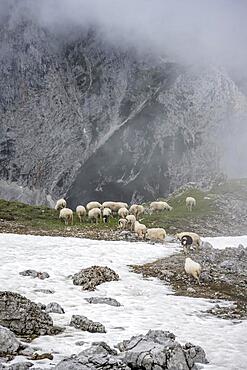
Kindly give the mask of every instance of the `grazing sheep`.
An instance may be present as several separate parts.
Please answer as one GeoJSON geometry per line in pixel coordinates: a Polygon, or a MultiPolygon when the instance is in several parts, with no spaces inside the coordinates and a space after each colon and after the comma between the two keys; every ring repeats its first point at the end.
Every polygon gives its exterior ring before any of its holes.
{"type": "Polygon", "coordinates": [[[90,218],[90,222],[92,222],[94,219],[97,224],[98,222],[98,220],[101,219],[101,210],[98,208],[94,208],[90,210],[89,209],[88,216],[89,220],[90,218]]]}
{"type": "Polygon", "coordinates": [[[192,245],[196,246],[196,250],[198,251],[198,250],[201,245],[201,240],[199,235],[195,233],[191,232],[180,232],[175,235],[175,237],[181,241],[183,237],[183,236],[187,236],[191,237],[193,241],[192,245]]]}
{"type": "Polygon", "coordinates": [[[95,201],[93,201],[89,202],[86,206],[87,210],[89,211],[95,208],[101,208],[101,204],[99,202],[95,201]]]}
{"type": "Polygon", "coordinates": [[[165,229],[161,228],[149,228],[151,229],[147,229],[146,235],[146,239],[148,239],[152,241],[164,241],[165,237],[166,237],[166,233],[165,229]]]}
{"type": "Polygon", "coordinates": [[[86,218],[86,210],[84,206],[80,205],[79,204],[76,208],[76,213],[78,217],[80,222],[86,218]]]}
{"type": "Polygon", "coordinates": [[[65,199],[62,198],[57,201],[55,206],[55,210],[59,210],[66,207],[67,204],[65,199]]]}
{"type": "Polygon", "coordinates": [[[123,230],[125,230],[127,225],[127,221],[128,222],[126,219],[122,218],[120,218],[118,222],[119,226],[117,227],[123,230]]]}
{"type": "Polygon", "coordinates": [[[68,225],[70,221],[71,225],[73,225],[73,211],[71,209],[67,208],[63,208],[60,210],[59,219],[65,220],[64,221],[66,226],[67,225],[68,225]]]}
{"type": "Polygon", "coordinates": [[[185,260],[185,264],[184,269],[185,267],[185,271],[188,275],[192,275],[198,282],[200,285],[200,280],[199,280],[201,272],[201,268],[202,269],[200,264],[192,260],[191,258],[187,257],[185,260]]]}
{"type": "Polygon", "coordinates": [[[137,234],[138,238],[142,239],[145,238],[146,233],[147,229],[145,225],[136,221],[134,225],[134,232],[137,234]]]}
{"type": "Polygon", "coordinates": [[[103,208],[102,214],[103,216],[103,222],[106,223],[107,223],[112,213],[111,209],[109,208],[103,208]]]}
{"type": "Polygon", "coordinates": [[[126,203],[120,202],[106,201],[108,202],[104,202],[102,205],[103,208],[107,208],[106,207],[111,209],[112,211],[113,212],[117,213],[119,209],[123,208],[127,208],[128,206],[128,204],[126,203]]]}
{"type": "Polygon", "coordinates": [[[118,210],[118,214],[120,218],[124,218],[129,215],[129,212],[127,208],[121,208],[118,210]]]}
{"type": "Polygon", "coordinates": [[[187,208],[191,213],[192,209],[192,208],[196,206],[196,199],[192,197],[187,197],[186,200],[186,206],[187,208]]]}
{"type": "Polygon", "coordinates": [[[157,211],[167,210],[170,211],[173,209],[167,202],[161,201],[155,201],[150,204],[150,208],[152,212],[157,211]]]}
{"type": "Polygon", "coordinates": [[[129,225],[130,231],[134,231],[134,225],[136,221],[136,217],[133,215],[130,215],[126,216],[126,218],[128,227],[129,225]]]}
{"type": "Polygon", "coordinates": [[[141,205],[133,204],[130,208],[129,210],[130,214],[134,215],[136,218],[137,219],[138,219],[140,215],[144,213],[145,210],[143,206],[141,205]]]}

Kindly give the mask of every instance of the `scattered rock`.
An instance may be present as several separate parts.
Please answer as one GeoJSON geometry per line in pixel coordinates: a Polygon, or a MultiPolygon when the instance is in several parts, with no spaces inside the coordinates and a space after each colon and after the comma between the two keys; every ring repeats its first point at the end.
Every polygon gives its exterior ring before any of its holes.
{"type": "Polygon", "coordinates": [[[42,310],[45,310],[46,309],[46,305],[42,303],[38,302],[40,303],[37,303],[38,307],[42,310]]]}
{"type": "Polygon", "coordinates": [[[111,269],[107,267],[99,266],[93,266],[88,268],[83,269],[78,273],[76,273],[73,277],[73,284],[82,286],[83,291],[84,290],[91,290],[89,291],[95,290],[96,286],[97,286],[103,283],[113,281],[119,280],[119,276],[111,269]]]}
{"type": "Polygon", "coordinates": [[[115,350],[110,348],[105,342],[99,342],[93,343],[91,347],[81,352],[76,356],[74,355],[61,361],[55,368],[55,370],[109,370],[128,370],[132,369],[153,370],[176,370],[180,369],[187,370],[197,370],[196,362],[205,364],[207,362],[204,350],[201,347],[188,343],[184,347],[175,341],[175,335],[169,332],[159,331],[150,331],[145,335],[141,335],[133,337],[118,344],[118,347],[121,352],[120,354],[115,350]]]}
{"type": "Polygon", "coordinates": [[[15,335],[12,331],[5,327],[1,326],[0,327],[0,356],[16,355],[21,347],[21,343],[20,341],[16,339],[15,335]]]}
{"type": "Polygon", "coordinates": [[[62,331],[62,329],[57,327],[53,326],[53,322],[51,318],[48,314],[41,310],[39,306],[25,297],[19,294],[11,292],[6,291],[2,291],[0,294],[0,324],[10,329],[17,335],[28,338],[32,338],[41,335],[50,334],[56,334],[62,331]]]}
{"type": "Polygon", "coordinates": [[[81,346],[82,346],[87,342],[83,341],[78,341],[74,343],[76,344],[74,345],[81,346]]]}
{"type": "Polygon", "coordinates": [[[33,366],[33,363],[29,362],[30,361],[26,361],[24,362],[14,363],[14,364],[7,366],[3,366],[3,369],[10,370],[26,370],[33,366]]]}
{"type": "Polygon", "coordinates": [[[179,343],[175,341],[175,335],[172,333],[159,330],[151,330],[145,335],[133,336],[130,340],[126,340],[119,344],[118,347],[120,351],[124,352],[123,361],[132,369],[153,369],[157,370],[168,369],[193,369],[193,370],[197,369],[195,362],[207,363],[205,352],[201,347],[190,344],[186,346],[182,347],[179,343]]]}
{"type": "Polygon", "coordinates": [[[52,302],[48,304],[45,309],[46,313],[53,313],[64,314],[65,312],[63,308],[57,303],[56,302],[52,302]]]}
{"type": "Polygon", "coordinates": [[[56,292],[54,290],[48,289],[36,289],[35,292],[40,292],[46,294],[53,294],[56,292]]]}
{"type": "Polygon", "coordinates": [[[89,297],[91,298],[85,298],[86,301],[92,304],[107,304],[109,305],[118,307],[122,305],[116,300],[112,298],[93,297],[89,297]]]}
{"type": "Polygon", "coordinates": [[[41,354],[35,353],[34,352],[30,359],[35,361],[37,360],[41,360],[46,359],[53,360],[53,355],[50,353],[43,353],[41,354]]]}
{"type": "Polygon", "coordinates": [[[70,326],[72,326],[76,328],[81,330],[86,331],[93,333],[97,332],[100,333],[106,333],[105,327],[100,323],[98,322],[93,322],[93,321],[88,319],[87,317],[79,315],[73,315],[71,319],[70,326]]]}
{"type": "Polygon", "coordinates": [[[109,347],[105,342],[100,342],[98,343],[93,343],[91,347],[81,352],[76,356],[74,355],[61,361],[55,368],[55,370],[104,370],[131,370],[122,360],[118,355],[117,357],[117,352],[109,347]]]}
{"type": "Polygon", "coordinates": [[[26,270],[19,273],[20,275],[25,276],[30,276],[34,278],[36,278],[36,277],[42,280],[43,280],[50,277],[50,275],[46,272],[37,272],[39,271],[28,269],[30,270],[26,270]]]}
{"type": "Polygon", "coordinates": [[[247,319],[247,304],[245,303],[240,303],[236,302],[236,303],[230,306],[221,306],[217,304],[212,308],[206,311],[206,313],[208,313],[223,319],[238,320],[243,319],[247,319]]]}

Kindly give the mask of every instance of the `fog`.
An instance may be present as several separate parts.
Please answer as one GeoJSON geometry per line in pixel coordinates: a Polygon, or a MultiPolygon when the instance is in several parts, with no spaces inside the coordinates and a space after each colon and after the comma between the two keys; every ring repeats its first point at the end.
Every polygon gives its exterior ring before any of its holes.
{"type": "MultiPolygon", "coordinates": [[[[22,11],[54,32],[65,35],[70,33],[73,27],[84,29],[91,27],[96,28],[102,37],[115,44],[119,45],[130,46],[142,52],[160,56],[169,60],[184,64],[195,65],[201,64],[206,65],[213,64],[225,69],[236,80],[242,92],[247,93],[247,24],[246,20],[247,10],[247,0],[241,0],[39,0],[0,0],[0,19],[8,14],[14,23],[16,15],[22,11]]],[[[244,147],[247,137],[247,124],[241,122],[241,133],[235,130],[234,141],[241,143],[238,149],[241,155],[247,157],[247,151],[244,147]]],[[[229,158],[233,158],[231,136],[227,136],[226,142],[223,146],[226,153],[226,161],[228,164],[229,158]]],[[[240,175],[237,170],[229,169],[227,163],[227,170],[229,174],[240,175]]],[[[247,166],[241,165],[241,172],[247,177],[247,166]]],[[[238,166],[238,160],[231,159],[234,163],[231,167],[238,166]]],[[[238,126],[238,123],[234,122],[234,126],[238,126]]]]}

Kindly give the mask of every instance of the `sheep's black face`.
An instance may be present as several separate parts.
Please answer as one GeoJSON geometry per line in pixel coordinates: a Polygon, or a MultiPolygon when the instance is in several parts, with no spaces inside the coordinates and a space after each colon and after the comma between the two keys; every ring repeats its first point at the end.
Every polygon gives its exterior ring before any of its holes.
{"type": "Polygon", "coordinates": [[[190,237],[192,236],[186,235],[184,236],[183,236],[181,240],[181,244],[184,246],[189,246],[193,244],[193,239],[190,237]]]}

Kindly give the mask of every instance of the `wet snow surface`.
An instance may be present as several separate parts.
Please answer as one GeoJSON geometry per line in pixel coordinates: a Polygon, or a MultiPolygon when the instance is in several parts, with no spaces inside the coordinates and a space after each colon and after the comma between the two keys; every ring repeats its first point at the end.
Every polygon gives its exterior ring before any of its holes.
{"type": "MultiPolygon", "coordinates": [[[[58,302],[64,309],[66,314],[51,314],[55,324],[66,328],[65,332],[57,336],[42,336],[31,342],[32,346],[39,347],[42,352],[51,352],[55,356],[53,361],[45,360],[36,362],[37,366],[50,368],[64,357],[79,352],[89,346],[92,341],[105,341],[112,346],[124,339],[128,339],[133,335],[145,333],[150,329],[159,329],[168,330],[174,333],[182,344],[188,341],[202,346],[206,352],[210,365],[204,365],[204,369],[223,370],[247,369],[247,354],[246,350],[247,342],[247,322],[236,323],[207,315],[200,312],[213,307],[214,303],[208,300],[174,296],[170,288],[155,278],[144,279],[139,275],[129,272],[128,264],[138,264],[148,262],[173,253],[178,249],[178,245],[169,243],[162,245],[157,244],[99,241],[74,238],[46,237],[5,234],[0,234],[0,290],[7,290],[17,292],[38,303],[58,302]],[[74,286],[69,276],[82,269],[93,265],[100,265],[109,267],[119,274],[121,280],[102,284],[93,292],[81,291],[80,286],[74,286]],[[94,321],[98,321],[106,326],[107,334],[83,332],[68,326],[72,314],[84,315],[94,321]],[[111,297],[122,303],[122,307],[115,307],[104,304],[90,304],[84,298],[93,296],[111,297]],[[19,272],[27,269],[34,269],[40,271],[47,271],[50,275],[50,279],[42,280],[20,276],[19,272]],[[42,288],[54,290],[55,294],[45,294],[34,290],[42,288]],[[86,341],[83,346],[76,346],[76,341],[86,341]]],[[[228,246],[237,247],[240,243],[247,246],[247,236],[245,237],[213,238],[206,238],[215,248],[228,246]]]]}

